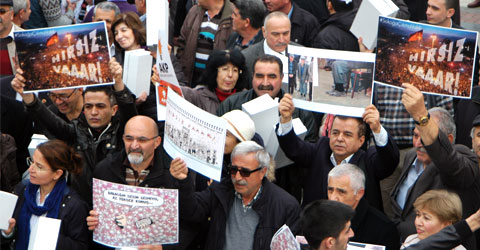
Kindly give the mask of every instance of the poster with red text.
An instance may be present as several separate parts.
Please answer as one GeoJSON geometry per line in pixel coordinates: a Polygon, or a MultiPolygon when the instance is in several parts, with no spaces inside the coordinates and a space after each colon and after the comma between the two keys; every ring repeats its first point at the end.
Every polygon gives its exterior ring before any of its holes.
{"type": "Polygon", "coordinates": [[[105,22],[89,23],[20,31],[15,31],[14,36],[19,64],[19,66],[24,72],[23,77],[26,79],[25,92],[41,91],[48,91],[56,89],[74,88],[95,85],[113,84],[113,80],[109,70],[108,63],[110,59],[110,55],[108,37],[106,30],[105,22]]]}
{"type": "Polygon", "coordinates": [[[454,96],[460,98],[470,98],[471,94],[474,70],[474,65],[477,47],[477,32],[459,29],[448,28],[432,25],[385,17],[380,17],[378,31],[375,81],[384,84],[399,88],[403,82],[412,84],[425,93],[449,96],[454,96]]]}
{"type": "Polygon", "coordinates": [[[99,223],[93,234],[93,241],[112,247],[133,247],[146,244],[158,245],[159,244],[172,244],[178,242],[179,229],[178,200],[178,190],[172,189],[149,188],[125,185],[108,182],[97,179],[93,179],[93,209],[99,213],[99,223]]]}

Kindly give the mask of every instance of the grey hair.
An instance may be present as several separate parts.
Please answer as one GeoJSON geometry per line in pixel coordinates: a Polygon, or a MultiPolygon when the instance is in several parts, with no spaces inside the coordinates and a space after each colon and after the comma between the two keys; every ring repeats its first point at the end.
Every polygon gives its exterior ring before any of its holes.
{"type": "Polygon", "coordinates": [[[233,150],[231,154],[232,159],[238,156],[245,155],[251,153],[256,153],[255,158],[258,162],[259,163],[259,167],[264,168],[269,168],[271,163],[271,158],[268,152],[261,146],[255,142],[253,141],[245,141],[236,145],[233,150]]]}
{"type": "Polygon", "coordinates": [[[266,27],[269,20],[274,17],[284,18],[290,22],[290,20],[286,14],[282,12],[278,11],[273,11],[275,12],[272,12],[266,16],[264,22],[264,27],[266,31],[266,27]]]}
{"type": "MultiPolygon", "coordinates": [[[[474,127],[476,126],[472,127],[470,134],[470,136],[473,140],[474,136],[474,135],[476,127],[474,127]]],[[[480,130],[480,127],[479,128],[480,130]]]]}
{"type": "Polygon", "coordinates": [[[249,19],[252,27],[256,29],[261,28],[265,18],[265,16],[267,12],[266,8],[262,0],[240,0],[242,1],[237,1],[233,2],[233,3],[238,10],[240,15],[242,19],[249,19]]]}
{"type": "Polygon", "coordinates": [[[343,164],[338,165],[331,170],[328,175],[328,179],[332,178],[336,178],[346,176],[348,176],[350,180],[350,185],[353,190],[354,190],[354,194],[357,194],[358,190],[365,189],[365,175],[363,171],[358,167],[353,164],[345,163],[343,164]]]}
{"type": "Polygon", "coordinates": [[[105,1],[106,2],[102,2],[96,5],[94,9],[94,15],[95,17],[97,8],[102,10],[105,11],[112,11],[112,9],[115,13],[115,16],[119,15],[121,12],[120,8],[115,4],[111,2],[105,1]]]}
{"type": "Polygon", "coordinates": [[[27,7],[27,0],[13,0],[13,6],[14,14],[16,15],[20,10],[28,8],[27,7]]]}
{"type": "Polygon", "coordinates": [[[435,117],[437,125],[442,132],[448,135],[450,134],[453,135],[453,142],[455,142],[456,136],[456,126],[453,117],[446,109],[439,107],[435,107],[428,110],[431,116],[435,117]]]}

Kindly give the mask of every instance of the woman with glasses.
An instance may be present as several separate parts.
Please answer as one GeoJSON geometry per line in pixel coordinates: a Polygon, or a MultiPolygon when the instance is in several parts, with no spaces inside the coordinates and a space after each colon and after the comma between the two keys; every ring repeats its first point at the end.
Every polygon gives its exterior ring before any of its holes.
{"type": "Polygon", "coordinates": [[[37,146],[32,158],[27,158],[29,169],[30,178],[17,185],[15,192],[19,197],[16,206],[13,218],[9,220],[9,228],[6,230],[2,230],[2,240],[9,239],[15,239],[14,244],[16,250],[24,250],[28,249],[29,245],[30,234],[38,223],[40,217],[56,218],[61,220],[61,224],[57,242],[56,249],[61,249],[76,250],[88,248],[88,240],[86,220],[88,208],[86,203],[66,184],[66,174],[78,174],[81,172],[82,162],[81,156],[71,147],[59,140],[51,140],[37,146]]]}
{"type": "Polygon", "coordinates": [[[213,50],[208,59],[205,70],[199,82],[201,84],[194,88],[182,87],[184,98],[198,107],[212,114],[216,114],[216,110],[220,104],[222,102],[231,95],[246,89],[246,72],[245,59],[243,55],[239,50],[235,49],[236,50],[213,50]]]}

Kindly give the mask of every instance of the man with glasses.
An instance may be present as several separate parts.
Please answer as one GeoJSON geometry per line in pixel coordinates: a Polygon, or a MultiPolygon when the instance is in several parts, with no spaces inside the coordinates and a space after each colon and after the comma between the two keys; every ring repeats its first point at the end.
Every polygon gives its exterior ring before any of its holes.
{"type": "Polygon", "coordinates": [[[201,192],[194,192],[193,174],[188,169],[185,162],[179,158],[174,159],[170,166],[170,174],[179,181],[180,218],[194,222],[201,222],[210,216],[210,225],[207,236],[205,249],[268,249],[272,238],[276,231],[285,224],[289,226],[294,235],[300,232],[298,222],[301,209],[296,199],[279,187],[267,180],[265,176],[267,169],[271,167],[271,158],[264,148],[252,141],[245,141],[236,145],[231,155],[231,165],[226,168],[231,178],[223,178],[220,183],[213,183],[205,190],[201,192]]]}
{"type": "MultiPolygon", "coordinates": [[[[110,155],[98,164],[93,175],[96,178],[107,181],[126,185],[156,188],[176,188],[175,181],[169,173],[165,156],[162,157],[162,148],[160,146],[162,138],[158,135],[158,127],[154,120],[150,117],[138,115],[133,117],[126,123],[122,139],[126,148],[120,152],[110,155]]],[[[90,230],[94,230],[98,225],[98,212],[91,210],[87,222],[90,230]]],[[[147,249],[155,249],[153,245],[147,249]]],[[[182,234],[180,234],[180,241],[182,241],[182,234]]]]}
{"type": "Polygon", "coordinates": [[[49,106],[49,109],[55,114],[66,122],[70,122],[75,119],[80,118],[78,117],[84,114],[82,113],[83,107],[83,95],[82,97],[83,90],[80,88],[76,89],[70,89],[50,91],[48,95],[53,104],[49,106]]]}

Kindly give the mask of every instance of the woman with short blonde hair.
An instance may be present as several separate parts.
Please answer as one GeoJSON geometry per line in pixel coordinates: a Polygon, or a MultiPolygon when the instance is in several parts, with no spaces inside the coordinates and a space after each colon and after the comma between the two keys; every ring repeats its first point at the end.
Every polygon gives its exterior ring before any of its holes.
{"type": "MultiPolygon", "coordinates": [[[[429,190],[417,198],[414,204],[416,212],[415,226],[418,234],[408,236],[404,243],[402,245],[401,249],[418,242],[438,232],[445,227],[461,220],[462,214],[462,204],[459,196],[455,193],[444,190],[429,190]]],[[[461,244],[453,250],[461,250],[465,249],[461,244]]]]}

